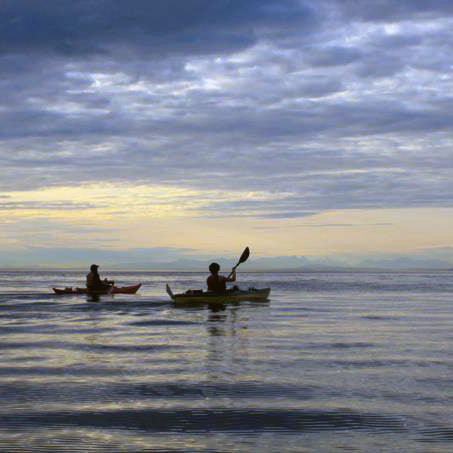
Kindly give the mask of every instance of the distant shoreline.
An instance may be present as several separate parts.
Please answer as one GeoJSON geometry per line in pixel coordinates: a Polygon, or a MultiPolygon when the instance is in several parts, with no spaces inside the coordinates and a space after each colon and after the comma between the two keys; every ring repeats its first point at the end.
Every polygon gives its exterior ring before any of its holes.
{"type": "MultiPolygon", "coordinates": [[[[265,273],[299,273],[303,274],[336,273],[404,273],[433,272],[452,273],[453,269],[449,268],[368,268],[364,267],[358,268],[348,268],[332,268],[292,269],[245,269],[239,270],[239,273],[246,273],[251,274],[256,273],[260,274],[265,273]]],[[[148,269],[140,268],[132,269],[109,267],[107,264],[101,267],[103,273],[161,273],[207,273],[207,269],[148,269]]],[[[0,268],[0,272],[4,273],[13,272],[82,272],[87,272],[86,268],[66,268],[44,267],[11,267],[7,268],[0,268]]],[[[225,268],[224,273],[230,270],[225,268]]]]}

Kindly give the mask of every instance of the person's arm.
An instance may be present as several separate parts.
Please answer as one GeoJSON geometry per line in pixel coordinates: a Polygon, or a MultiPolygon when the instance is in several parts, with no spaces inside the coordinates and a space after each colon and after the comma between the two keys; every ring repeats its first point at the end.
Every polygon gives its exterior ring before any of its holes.
{"type": "Polygon", "coordinates": [[[235,282],[236,280],[236,272],[235,269],[232,273],[231,277],[227,278],[226,281],[229,282],[235,282]]]}

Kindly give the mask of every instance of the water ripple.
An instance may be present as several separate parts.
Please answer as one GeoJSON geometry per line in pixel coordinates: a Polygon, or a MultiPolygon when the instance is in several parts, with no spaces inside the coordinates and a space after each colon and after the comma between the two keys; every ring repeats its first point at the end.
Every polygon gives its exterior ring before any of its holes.
{"type": "Polygon", "coordinates": [[[64,412],[41,412],[23,413],[15,415],[0,415],[0,425],[10,429],[53,426],[72,426],[96,428],[112,428],[135,429],[156,432],[249,432],[254,433],[272,431],[297,432],[313,432],[335,430],[365,430],[379,432],[400,432],[406,430],[404,421],[400,418],[382,414],[364,413],[352,411],[330,410],[270,410],[250,408],[246,410],[218,409],[185,409],[173,411],[147,409],[143,410],[122,410],[95,412],[82,412],[78,411],[64,412]]]}

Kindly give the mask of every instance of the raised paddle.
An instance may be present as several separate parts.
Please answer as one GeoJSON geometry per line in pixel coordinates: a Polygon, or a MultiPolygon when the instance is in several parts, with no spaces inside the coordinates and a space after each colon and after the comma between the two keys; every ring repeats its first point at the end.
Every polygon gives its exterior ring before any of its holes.
{"type": "Polygon", "coordinates": [[[231,272],[227,278],[229,279],[233,274],[236,269],[239,265],[247,260],[250,254],[250,252],[249,247],[246,247],[242,253],[237,264],[233,267],[231,272]]]}

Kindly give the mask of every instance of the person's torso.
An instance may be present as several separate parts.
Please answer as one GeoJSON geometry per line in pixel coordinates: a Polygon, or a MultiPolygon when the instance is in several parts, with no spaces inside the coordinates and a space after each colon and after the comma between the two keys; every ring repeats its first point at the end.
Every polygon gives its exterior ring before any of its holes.
{"type": "Polygon", "coordinates": [[[98,274],[91,271],[91,272],[88,273],[86,277],[86,283],[87,287],[92,287],[99,286],[101,283],[100,278],[98,274]]]}
{"type": "Polygon", "coordinates": [[[208,290],[211,291],[221,293],[226,291],[226,278],[222,276],[218,275],[217,276],[211,275],[210,275],[207,280],[208,286],[208,290]]]}

